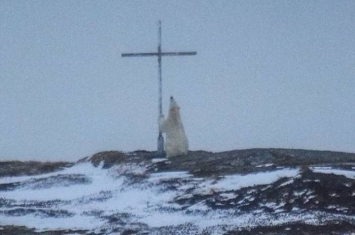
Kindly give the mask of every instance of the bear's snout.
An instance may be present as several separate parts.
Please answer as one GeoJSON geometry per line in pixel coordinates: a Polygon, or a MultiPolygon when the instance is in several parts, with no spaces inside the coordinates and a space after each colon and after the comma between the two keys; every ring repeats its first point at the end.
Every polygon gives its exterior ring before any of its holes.
{"type": "Polygon", "coordinates": [[[170,98],[170,101],[174,101],[174,99],[172,95],[170,98]]]}

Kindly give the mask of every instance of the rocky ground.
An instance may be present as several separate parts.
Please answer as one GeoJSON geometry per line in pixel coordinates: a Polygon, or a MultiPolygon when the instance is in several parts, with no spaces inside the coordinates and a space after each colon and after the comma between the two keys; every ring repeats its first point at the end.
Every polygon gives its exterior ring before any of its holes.
{"type": "Polygon", "coordinates": [[[35,175],[53,172],[54,171],[62,169],[65,167],[69,167],[73,165],[74,165],[74,163],[62,162],[43,162],[29,161],[25,162],[17,161],[5,161],[1,162],[0,160],[0,177],[11,176],[31,175],[35,175]]]}
{"type": "Polygon", "coordinates": [[[0,162],[0,217],[0,234],[46,234],[50,235],[69,234],[209,234],[326,234],[355,234],[355,154],[338,152],[282,149],[249,149],[215,153],[202,151],[192,151],[186,156],[167,160],[156,157],[156,152],[139,151],[128,153],[113,151],[99,153],[81,160],[77,163],[0,162]],[[105,187],[97,192],[72,199],[56,199],[56,195],[49,194],[48,198],[38,197],[37,192],[46,192],[55,187],[74,190],[79,187],[94,185],[94,176],[85,174],[85,170],[62,173],[64,169],[74,169],[77,165],[89,163],[112,174],[112,185],[121,183],[121,188],[117,189],[105,187]],[[86,216],[103,222],[98,228],[62,228],[58,229],[31,227],[22,223],[20,218],[28,216],[34,220],[53,219],[54,223],[60,219],[73,218],[86,216]],[[128,194],[128,188],[143,193],[151,193],[153,189],[167,198],[163,200],[152,198],[151,206],[149,200],[136,208],[134,203],[128,207],[110,208],[110,213],[96,206],[93,202],[103,203],[112,200],[122,201],[126,192],[128,202],[133,194],[128,194]],[[160,215],[167,216],[181,216],[175,218],[183,222],[160,224],[148,218],[160,215]],[[72,208],[90,204],[90,209],[85,208],[78,212],[72,208]],[[17,192],[29,192],[28,196],[17,197],[17,192]]]}

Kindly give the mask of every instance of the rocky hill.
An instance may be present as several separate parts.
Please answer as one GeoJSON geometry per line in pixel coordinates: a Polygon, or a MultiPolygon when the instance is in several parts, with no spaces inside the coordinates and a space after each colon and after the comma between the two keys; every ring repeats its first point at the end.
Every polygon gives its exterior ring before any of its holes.
{"type": "Polygon", "coordinates": [[[46,234],[50,235],[69,234],[221,234],[229,235],[236,234],[355,234],[355,154],[337,152],[285,149],[249,149],[215,153],[202,151],[192,151],[186,156],[170,159],[158,158],[155,152],[139,151],[125,153],[114,151],[102,152],[83,159],[76,163],[0,162],[0,234],[46,234]]]}

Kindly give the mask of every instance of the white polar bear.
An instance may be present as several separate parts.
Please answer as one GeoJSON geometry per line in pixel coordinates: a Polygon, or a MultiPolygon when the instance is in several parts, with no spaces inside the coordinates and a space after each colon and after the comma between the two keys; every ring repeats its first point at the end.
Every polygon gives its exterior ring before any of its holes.
{"type": "Polygon", "coordinates": [[[169,158],[183,155],[187,155],[188,151],[188,140],[185,134],[184,128],[181,119],[180,112],[180,108],[176,102],[173,97],[170,97],[170,104],[169,111],[167,119],[164,118],[164,114],[159,117],[159,130],[164,133],[166,133],[165,148],[166,154],[168,159],[169,158]]]}

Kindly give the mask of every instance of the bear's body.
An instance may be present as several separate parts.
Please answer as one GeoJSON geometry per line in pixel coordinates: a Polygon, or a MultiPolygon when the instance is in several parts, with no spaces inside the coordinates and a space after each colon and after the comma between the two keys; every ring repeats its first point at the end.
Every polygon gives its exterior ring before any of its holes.
{"type": "Polygon", "coordinates": [[[184,129],[181,119],[180,112],[180,108],[177,104],[173,97],[170,98],[170,103],[169,112],[166,120],[163,115],[159,118],[159,130],[164,133],[166,133],[165,148],[166,154],[168,159],[169,158],[188,154],[188,141],[184,129]]]}

